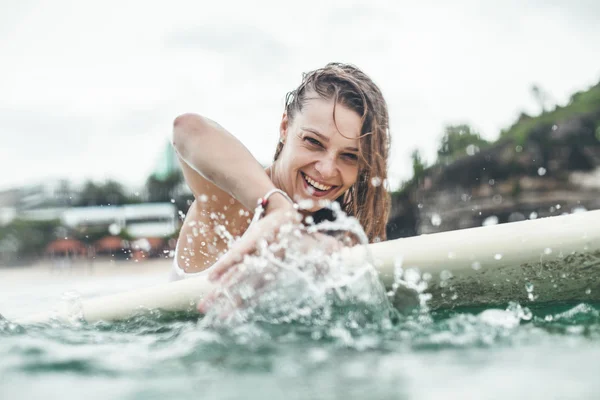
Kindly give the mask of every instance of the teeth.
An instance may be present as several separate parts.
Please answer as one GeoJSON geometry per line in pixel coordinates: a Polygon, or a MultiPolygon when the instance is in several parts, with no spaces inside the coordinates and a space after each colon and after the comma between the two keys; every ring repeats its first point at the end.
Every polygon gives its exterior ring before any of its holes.
{"type": "Polygon", "coordinates": [[[323,185],[311,179],[308,175],[304,175],[307,182],[316,188],[323,191],[326,191],[332,188],[332,186],[323,185]]]}

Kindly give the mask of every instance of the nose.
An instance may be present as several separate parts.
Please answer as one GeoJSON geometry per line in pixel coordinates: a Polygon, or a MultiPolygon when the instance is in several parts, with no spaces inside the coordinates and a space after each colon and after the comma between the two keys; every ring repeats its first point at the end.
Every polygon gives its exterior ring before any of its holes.
{"type": "Polygon", "coordinates": [[[327,180],[332,178],[336,176],[337,170],[336,160],[332,157],[328,156],[322,158],[316,162],[315,167],[316,171],[320,174],[320,176],[323,180],[327,180]]]}

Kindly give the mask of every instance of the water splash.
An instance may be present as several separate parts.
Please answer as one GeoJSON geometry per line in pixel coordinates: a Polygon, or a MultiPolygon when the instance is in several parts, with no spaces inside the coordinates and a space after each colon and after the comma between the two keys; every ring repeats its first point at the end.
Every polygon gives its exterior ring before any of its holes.
{"type": "Polygon", "coordinates": [[[493,215],[488,217],[482,222],[482,226],[488,226],[497,225],[499,222],[499,220],[497,216],[493,215]]]}
{"type": "Polygon", "coordinates": [[[433,213],[431,216],[431,224],[436,227],[440,226],[442,222],[442,220],[441,216],[437,213],[433,213]]]}
{"type": "Polygon", "coordinates": [[[345,336],[339,333],[344,329],[351,336],[360,331],[378,329],[389,326],[394,310],[382,285],[370,254],[366,253],[362,260],[353,260],[353,266],[347,265],[340,251],[343,247],[350,247],[367,244],[367,237],[356,219],[345,215],[335,202],[330,207],[336,217],[335,221],[325,221],[319,224],[299,225],[287,225],[280,228],[276,242],[260,242],[256,254],[249,256],[227,277],[227,281],[200,324],[204,328],[234,327],[250,323],[257,323],[273,325],[292,324],[324,329],[324,335],[345,336]]]}
{"type": "Polygon", "coordinates": [[[9,336],[21,334],[25,332],[24,328],[17,324],[16,324],[5,318],[0,314],[0,336],[9,336]]]}
{"type": "Polygon", "coordinates": [[[64,292],[61,298],[62,301],[60,305],[64,308],[64,313],[60,313],[66,316],[66,321],[74,326],[81,326],[84,320],[83,307],[81,296],[79,292],[75,291],[67,291],[69,292],[64,292]]]}

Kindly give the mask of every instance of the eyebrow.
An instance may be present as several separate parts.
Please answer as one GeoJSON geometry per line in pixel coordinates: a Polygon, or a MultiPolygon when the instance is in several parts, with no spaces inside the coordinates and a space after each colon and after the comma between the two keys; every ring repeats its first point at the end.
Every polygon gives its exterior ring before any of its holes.
{"type": "MultiPolygon", "coordinates": [[[[320,138],[325,142],[330,142],[329,138],[318,131],[312,128],[305,127],[301,127],[302,130],[310,132],[314,134],[320,138]]],[[[351,150],[349,151],[359,152],[359,149],[354,147],[345,147],[345,150],[351,150]]]]}

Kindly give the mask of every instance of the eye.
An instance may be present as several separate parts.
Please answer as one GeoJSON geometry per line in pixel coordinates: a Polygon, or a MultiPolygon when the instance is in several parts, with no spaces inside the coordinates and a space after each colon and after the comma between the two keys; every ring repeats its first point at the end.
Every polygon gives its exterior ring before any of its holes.
{"type": "Polygon", "coordinates": [[[344,153],[342,156],[346,159],[352,161],[357,161],[358,159],[358,158],[357,154],[351,153],[344,153]]]}
{"type": "Polygon", "coordinates": [[[321,143],[316,139],[307,136],[307,137],[304,138],[304,140],[315,146],[322,147],[323,147],[321,143]]]}

